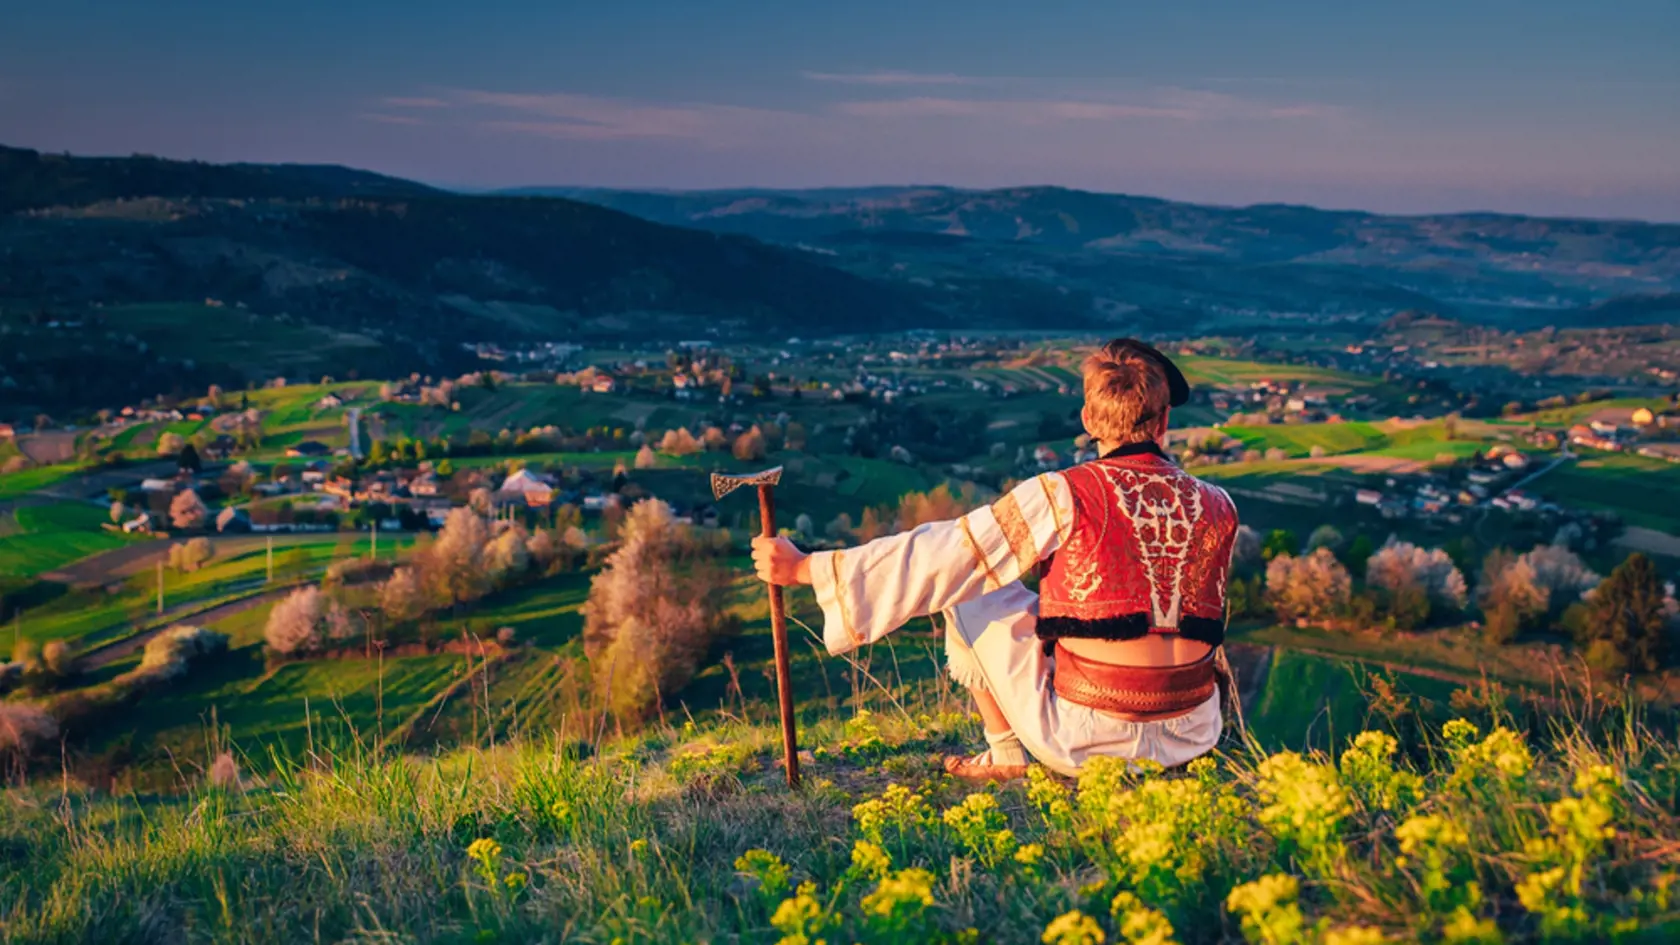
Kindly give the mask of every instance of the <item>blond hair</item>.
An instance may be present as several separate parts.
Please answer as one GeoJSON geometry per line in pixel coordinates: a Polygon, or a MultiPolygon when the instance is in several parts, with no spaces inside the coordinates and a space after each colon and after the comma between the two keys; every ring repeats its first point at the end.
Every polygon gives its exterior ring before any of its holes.
{"type": "Polygon", "coordinates": [[[1157,361],[1130,344],[1117,339],[1087,357],[1082,366],[1085,398],[1085,420],[1088,433],[1107,444],[1117,446],[1149,440],[1155,436],[1155,426],[1169,407],[1170,391],[1166,371],[1157,361]]]}

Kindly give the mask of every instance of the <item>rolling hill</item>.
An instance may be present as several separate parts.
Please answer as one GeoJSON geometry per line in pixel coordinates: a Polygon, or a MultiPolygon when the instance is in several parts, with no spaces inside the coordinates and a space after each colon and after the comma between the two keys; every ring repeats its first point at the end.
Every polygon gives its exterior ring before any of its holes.
{"type": "Polygon", "coordinates": [[[215,165],[148,158],[75,158],[0,148],[0,324],[16,356],[0,367],[0,404],[26,397],[43,407],[111,393],[112,384],[259,380],[278,372],[264,352],[179,343],[217,309],[236,313],[248,337],[311,353],[311,370],[329,373],[443,367],[464,357],[459,342],[601,339],[668,330],[673,338],[754,332],[813,334],[939,325],[950,319],[911,289],[868,281],[811,255],[738,236],[662,225],[594,205],[558,198],[460,195],[342,167],[215,165]],[[144,327],[128,324],[135,306],[145,306],[144,327]],[[179,313],[179,325],[157,324],[169,310],[179,313]]]}
{"type": "MultiPolygon", "coordinates": [[[[639,192],[580,189],[526,189],[594,202],[653,220],[812,248],[861,273],[935,280],[1005,276],[1086,292],[1099,312],[1181,324],[1186,317],[1208,324],[1263,323],[1282,315],[1371,316],[1372,320],[1405,308],[1419,308],[1511,327],[1581,319],[1584,311],[1618,296],[1680,290],[1680,225],[1484,214],[1393,216],[1282,205],[1219,207],[1050,187],[973,191],[938,186],[796,191],[639,192]]],[[[1636,318],[1674,318],[1673,306],[1657,311],[1640,304],[1636,318]]]]}

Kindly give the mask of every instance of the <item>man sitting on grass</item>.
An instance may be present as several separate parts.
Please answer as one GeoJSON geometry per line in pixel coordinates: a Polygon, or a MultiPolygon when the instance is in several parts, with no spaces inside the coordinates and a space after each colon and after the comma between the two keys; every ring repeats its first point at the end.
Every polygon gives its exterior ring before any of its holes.
{"type": "Polygon", "coordinates": [[[1062,774],[1076,775],[1087,758],[1105,755],[1180,765],[1212,749],[1222,732],[1221,686],[1230,684],[1219,649],[1224,640],[1226,584],[1238,522],[1227,493],[1184,472],[1162,450],[1171,408],[1188,401],[1189,386],[1176,366],[1155,348],[1130,338],[1109,342],[1085,361],[1083,425],[1099,445],[1100,459],[1024,481],[994,503],[955,520],[928,524],[854,548],[806,555],[785,538],[755,538],[752,554],[759,577],[776,585],[812,584],[823,612],[825,645],[835,656],[879,639],[914,617],[943,613],[950,675],[972,693],[984,723],[987,749],[972,757],[947,757],[946,770],[962,778],[999,780],[1022,776],[1031,757],[1062,774]],[[1020,581],[1047,561],[1037,595],[1020,581]]]}

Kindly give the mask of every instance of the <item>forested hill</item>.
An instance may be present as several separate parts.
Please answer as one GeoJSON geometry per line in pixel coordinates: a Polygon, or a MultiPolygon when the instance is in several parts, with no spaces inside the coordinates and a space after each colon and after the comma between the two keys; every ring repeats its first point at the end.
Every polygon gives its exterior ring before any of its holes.
{"type": "MultiPolygon", "coordinates": [[[[253,320],[251,337],[288,330],[303,347],[319,350],[322,331],[339,342],[323,371],[415,370],[461,356],[458,342],[597,339],[658,332],[684,338],[765,332],[774,337],[937,325],[949,318],[924,304],[912,287],[882,285],[830,266],[817,255],[748,238],[663,225],[590,204],[558,198],[464,195],[338,167],[214,165],[149,158],[72,158],[7,148],[0,160],[0,321],[64,326],[97,309],[101,338],[67,339],[73,363],[61,366],[42,337],[12,335],[33,376],[63,377],[70,393],[78,388],[74,374],[111,346],[107,336],[147,341],[147,356],[194,361],[231,357],[225,350],[192,351],[182,343],[200,316],[149,336],[124,321],[123,307],[144,304],[155,323],[159,305],[221,305],[253,320]]],[[[276,351],[242,353],[233,368],[249,376],[273,375],[276,351]]],[[[119,362],[130,374],[139,368],[128,353],[119,362]]]]}
{"type": "Polygon", "coordinates": [[[437,192],[423,185],[369,172],[328,165],[211,164],[193,161],[175,161],[140,155],[129,157],[81,157],[0,146],[0,212],[59,206],[84,206],[95,202],[145,197],[236,199],[298,199],[361,196],[415,196],[437,192]]]}

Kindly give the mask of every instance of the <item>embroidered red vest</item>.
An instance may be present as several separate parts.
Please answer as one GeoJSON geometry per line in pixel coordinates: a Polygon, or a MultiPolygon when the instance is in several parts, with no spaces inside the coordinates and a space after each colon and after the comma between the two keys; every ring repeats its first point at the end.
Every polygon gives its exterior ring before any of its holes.
{"type": "Polygon", "coordinates": [[[1132,640],[1149,632],[1176,633],[1214,645],[1223,642],[1226,584],[1238,522],[1234,505],[1224,490],[1194,478],[1156,451],[1130,450],[1068,469],[1063,474],[1072,494],[1072,529],[1041,582],[1038,631],[1041,638],[1076,637],[1132,640]]]}

